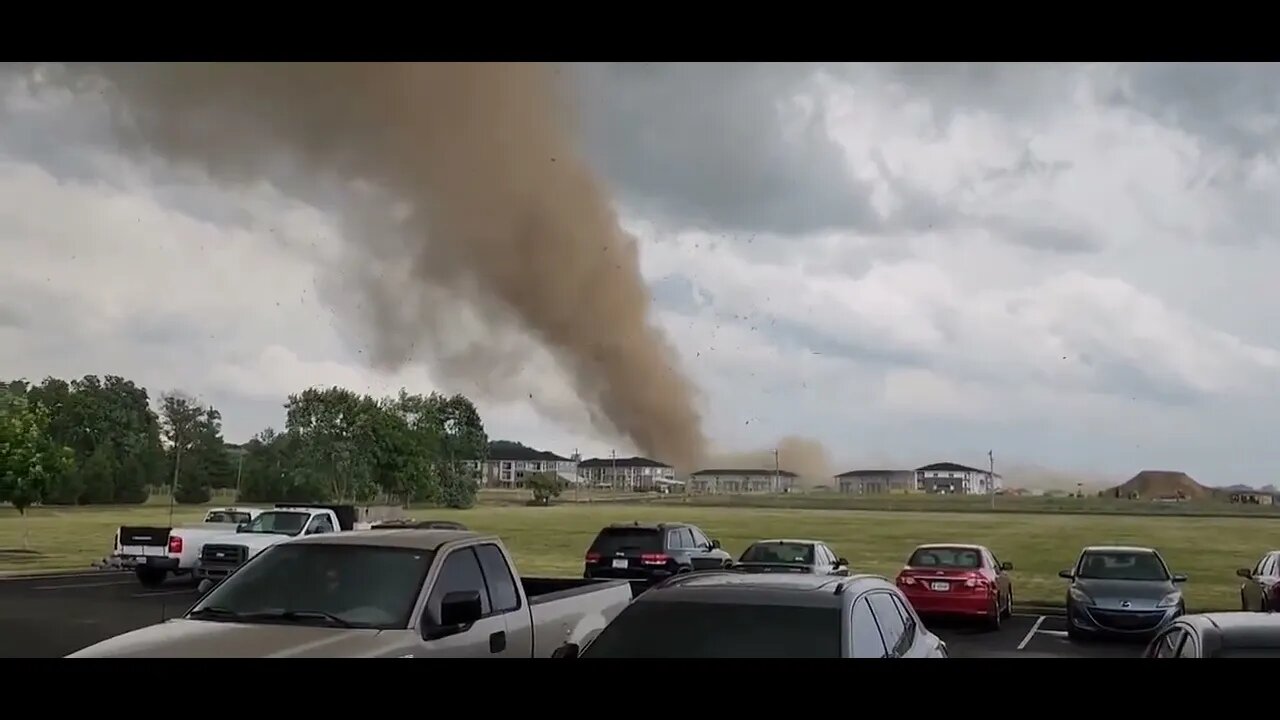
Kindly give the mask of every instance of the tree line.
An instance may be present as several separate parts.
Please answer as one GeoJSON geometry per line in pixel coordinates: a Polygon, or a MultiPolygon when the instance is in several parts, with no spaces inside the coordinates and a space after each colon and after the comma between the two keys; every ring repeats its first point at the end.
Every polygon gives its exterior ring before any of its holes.
{"type": "Polygon", "coordinates": [[[479,413],[466,396],[422,395],[402,391],[395,397],[376,398],[339,387],[310,388],[288,396],[284,430],[266,429],[241,446],[224,442],[220,411],[178,391],[162,393],[154,408],[147,390],[119,376],[89,376],[69,381],[50,377],[36,385],[20,379],[0,384],[0,502],[10,502],[22,512],[32,505],[80,505],[145,502],[155,487],[169,487],[177,503],[207,503],[215,490],[236,490],[238,499],[247,502],[424,502],[462,508],[474,504],[477,472],[471,462],[486,456],[487,438],[479,413]]]}

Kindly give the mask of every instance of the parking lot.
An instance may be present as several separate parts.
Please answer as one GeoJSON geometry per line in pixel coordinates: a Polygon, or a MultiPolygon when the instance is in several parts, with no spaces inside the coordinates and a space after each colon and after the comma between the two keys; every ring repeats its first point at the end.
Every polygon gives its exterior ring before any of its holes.
{"type": "MultiPolygon", "coordinates": [[[[130,573],[106,572],[81,572],[20,579],[0,579],[0,657],[60,657],[104,639],[182,614],[199,597],[193,585],[176,581],[155,590],[143,589],[130,573]]],[[[1072,643],[1065,637],[1065,619],[1060,616],[1017,613],[997,632],[950,622],[934,622],[931,627],[947,644],[953,658],[1012,657],[1043,658],[1052,657],[1132,657],[1141,652],[1142,644],[1111,642],[1072,643]]]]}

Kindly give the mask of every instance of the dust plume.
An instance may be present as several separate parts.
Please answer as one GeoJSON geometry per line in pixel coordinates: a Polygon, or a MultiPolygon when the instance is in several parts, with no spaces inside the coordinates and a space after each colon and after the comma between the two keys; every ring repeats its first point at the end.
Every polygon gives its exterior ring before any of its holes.
{"type": "MultiPolygon", "coordinates": [[[[834,473],[827,451],[822,444],[812,439],[794,436],[781,438],[776,448],[777,453],[776,460],[778,469],[793,472],[799,476],[800,484],[809,487],[829,482],[834,473]]],[[[760,469],[773,470],[775,466],[775,449],[733,452],[723,451],[712,451],[705,465],[710,468],[727,469],[760,469]]]]}
{"type": "Polygon", "coordinates": [[[494,386],[523,365],[530,349],[507,331],[517,329],[552,353],[599,430],[623,436],[645,454],[684,466],[699,464],[706,452],[693,386],[678,368],[674,348],[650,318],[650,297],[640,273],[636,240],[621,230],[609,197],[577,149],[572,111],[552,69],[534,64],[154,64],[69,67],[67,81],[82,88],[101,76],[110,82],[99,88],[120,111],[120,125],[142,143],[131,149],[204,170],[217,182],[251,184],[269,180],[280,185],[358,189],[340,211],[349,251],[328,286],[331,306],[365,321],[377,365],[392,368],[414,359],[425,360],[446,382],[494,386]],[[477,327],[469,343],[460,343],[448,330],[467,315],[477,327]]]}

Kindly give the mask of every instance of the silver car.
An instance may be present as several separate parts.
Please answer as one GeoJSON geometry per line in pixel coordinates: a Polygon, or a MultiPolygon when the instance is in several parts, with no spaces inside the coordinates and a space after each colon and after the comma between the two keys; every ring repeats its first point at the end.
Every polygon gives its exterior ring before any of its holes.
{"type": "Polygon", "coordinates": [[[1158,633],[1186,611],[1180,587],[1188,578],[1184,575],[1172,574],[1160,554],[1155,549],[1138,547],[1092,546],[1082,550],[1074,569],[1060,571],[1059,576],[1069,580],[1066,602],[1069,636],[1074,639],[1100,634],[1142,636],[1158,633]]]}

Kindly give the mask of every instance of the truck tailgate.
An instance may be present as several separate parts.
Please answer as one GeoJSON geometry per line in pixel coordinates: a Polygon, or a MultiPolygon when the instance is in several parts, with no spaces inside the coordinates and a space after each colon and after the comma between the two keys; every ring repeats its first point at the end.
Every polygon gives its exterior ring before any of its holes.
{"type": "Polygon", "coordinates": [[[533,629],[533,657],[550,657],[553,651],[567,641],[583,645],[618,615],[633,600],[633,588],[628,581],[603,581],[572,579],[525,579],[521,581],[526,590],[533,629]]]}
{"type": "Polygon", "coordinates": [[[141,526],[121,526],[118,532],[119,546],[115,554],[125,556],[167,556],[168,552],[169,537],[171,528],[167,527],[141,526]]]}

